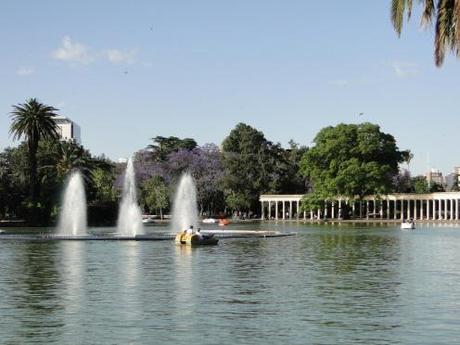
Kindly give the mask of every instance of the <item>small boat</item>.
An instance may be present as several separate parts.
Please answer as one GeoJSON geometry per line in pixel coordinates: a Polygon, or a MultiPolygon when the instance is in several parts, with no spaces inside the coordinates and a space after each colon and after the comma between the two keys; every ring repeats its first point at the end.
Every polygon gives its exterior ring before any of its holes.
{"type": "Polygon", "coordinates": [[[155,223],[154,219],[150,217],[146,217],[148,218],[144,218],[142,219],[142,223],[146,225],[155,223]]]}
{"type": "Polygon", "coordinates": [[[208,224],[212,224],[216,223],[216,219],[212,218],[206,218],[202,220],[202,223],[208,224]]]}
{"type": "Polygon", "coordinates": [[[206,235],[194,233],[186,233],[182,232],[177,234],[175,240],[176,244],[181,245],[197,246],[206,245],[217,245],[219,240],[219,239],[212,234],[210,235],[206,235]]]}
{"type": "Polygon", "coordinates": [[[415,223],[412,221],[405,221],[401,223],[401,229],[415,229],[415,223]]]}
{"type": "Polygon", "coordinates": [[[225,226],[231,223],[230,222],[228,219],[222,218],[224,219],[220,219],[218,225],[221,226],[225,226]]]}

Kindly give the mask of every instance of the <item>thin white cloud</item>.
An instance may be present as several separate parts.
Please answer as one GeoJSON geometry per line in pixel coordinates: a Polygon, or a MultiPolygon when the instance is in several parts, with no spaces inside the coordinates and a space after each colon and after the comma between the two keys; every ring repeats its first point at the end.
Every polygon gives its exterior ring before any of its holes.
{"type": "Polygon", "coordinates": [[[21,67],[15,71],[18,76],[28,76],[34,73],[35,72],[34,68],[28,67],[21,67]]]}
{"type": "Polygon", "coordinates": [[[128,51],[124,51],[116,49],[109,49],[105,51],[105,55],[109,62],[113,64],[131,64],[135,62],[136,51],[132,50],[128,51]]]}
{"type": "Polygon", "coordinates": [[[406,78],[415,76],[419,74],[419,69],[417,64],[411,62],[393,61],[392,63],[392,67],[395,73],[398,78],[406,78]]]}
{"type": "Polygon", "coordinates": [[[55,59],[75,64],[75,63],[82,64],[89,64],[95,60],[95,55],[91,52],[90,48],[82,44],[77,42],[73,42],[69,36],[65,36],[62,41],[61,47],[56,50],[52,52],[52,57],[55,59]]]}
{"type": "Polygon", "coordinates": [[[104,50],[96,50],[92,49],[88,46],[78,42],[73,41],[69,36],[65,36],[62,41],[60,47],[51,53],[52,58],[72,64],[79,64],[86,65],[98,61],[106,61],[114,65],[125,64],[131,64],[135,63],[137,51],[133,50],[108,49],[104,50]]]}

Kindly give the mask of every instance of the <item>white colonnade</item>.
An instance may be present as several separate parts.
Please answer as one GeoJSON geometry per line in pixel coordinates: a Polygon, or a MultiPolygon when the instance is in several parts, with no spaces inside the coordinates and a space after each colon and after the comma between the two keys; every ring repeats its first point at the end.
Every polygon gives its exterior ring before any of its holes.
{"type": "Polygon", "coordinates": [[[306,212],[301,210],[301,200],[304,195],[261,195],[260,199],[263,219],[291,219],[318,219],[322,218],[335,219],[341,219],[346,211],[348,216],[353,219],[371,219],[400,220],[404,219],[425,220],[459,220],[460,192],[440,192],[428,194],[393,194],[377,196],[370,196],[366,197],[361,200],[339,197],[324,202],[323,208],[306,212]]]}

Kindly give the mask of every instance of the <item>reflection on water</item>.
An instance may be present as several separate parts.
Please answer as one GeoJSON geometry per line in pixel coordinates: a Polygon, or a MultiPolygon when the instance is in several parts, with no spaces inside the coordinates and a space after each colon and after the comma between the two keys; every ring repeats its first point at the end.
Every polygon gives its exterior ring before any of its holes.
{"type": "Polygon", "coordinates": [[[2,344],[20,344],[31,342],[38,344],[152,344],[281,344],[336,344],[455,344],[460,337],[457,324],[460,276],[460,229],[424,226],[412,232],[403,232],[395,228],[354,226],[316,227],[279,223],[279,229],[296,230],[300,233],[295,237],[272,239],[225,239],[217,246],[197,248],[175,246],[174,242],[54,242],[44,243],[22,242],[0,242],[0,310],[1,314],[0,337],[2,344]]]}
{"type": "Polygon", "coordinates": [[[0,289],[1,300],[0,305],[2,325],[0,327],[1,340],[8,343],[11,338],[20,343],[24,343],[28,340],[40,341],[51,343],[61,334],[63,325],[62,312],[64,305],[58,290],[62,287],[62,282],[59,277],[56,256],[59,246],[55,243],[41,243],[25,242],[16,244],[14,250],[6,248],[1,252],[0,289]]]}
{"type": "Polygon", "coordinates": [[[68,241],[59,243],[59,258],[58,262],[60,274],[60,280],[62,283],[62,289],[60,295],[64,302],[63,319],[63,328],[62,337],[58,343],[66,343],[78,334],[85,333],[79,321],[75,316],[81,314],[82,308],[86,302],[84,298],[85,285],[83,281],[86,265],[86,259],[85,244],[81,242],[68,241]]]}

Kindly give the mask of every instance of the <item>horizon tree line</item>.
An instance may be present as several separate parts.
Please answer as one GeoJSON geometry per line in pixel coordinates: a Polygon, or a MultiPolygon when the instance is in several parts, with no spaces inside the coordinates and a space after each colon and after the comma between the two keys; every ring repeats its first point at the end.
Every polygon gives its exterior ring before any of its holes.
{"type": "MultiPolygon", "coordinates": [[[[136,177],[140,191],[139,202],[145,212],[163,214],[171,209],[171,203],[179,177],[184,172],[189,171],[194,178],[197,186],[198,207],[201,215],[228,215],[236,211],[249,217],[259,213],[259,195],[265,193],[305,194],[303,209],[321,208],[321,202],[337,195],[361,198],[367,195],[401,191],[424,192],[430,190],[422,177],[412,178],[401,172],[400,164],[413,158],[408,150],[402,151],[397,147],[395,138],[389,134],[381,132],[379,126],[371,123],[353,124],[341,124],[324,128],[315,136],[313,147],[302,146],[291,140],[286,150],[280,144],[269,141],[262,132],[244,123],[238,123],[224,139],[220,148],[214,144],[199,146],[193,138],[185,138],[158,136],[152,138],[152,143],[135,154],[136,177]]],[[[33,98],[22,104],[14,105],[10,116],[12,120],[10,135],[16,140],[23,140],[17,147],[5,149],[0,155],[0,192],[3,196],[0,202],[0,217],[21,217],[38,224],[47,224],[53,221],[58,213],[60,193],[66,177],[72,170],[77,169],[83,173],[87,190],[90,222],[94,224],[106,224],[115,222],[124,170],[123,164],[116,164],[103,156],[95,157],[84,147],[73,142],[60,141],[55,120],[58,109],[44,104],[33,98]]]]}

